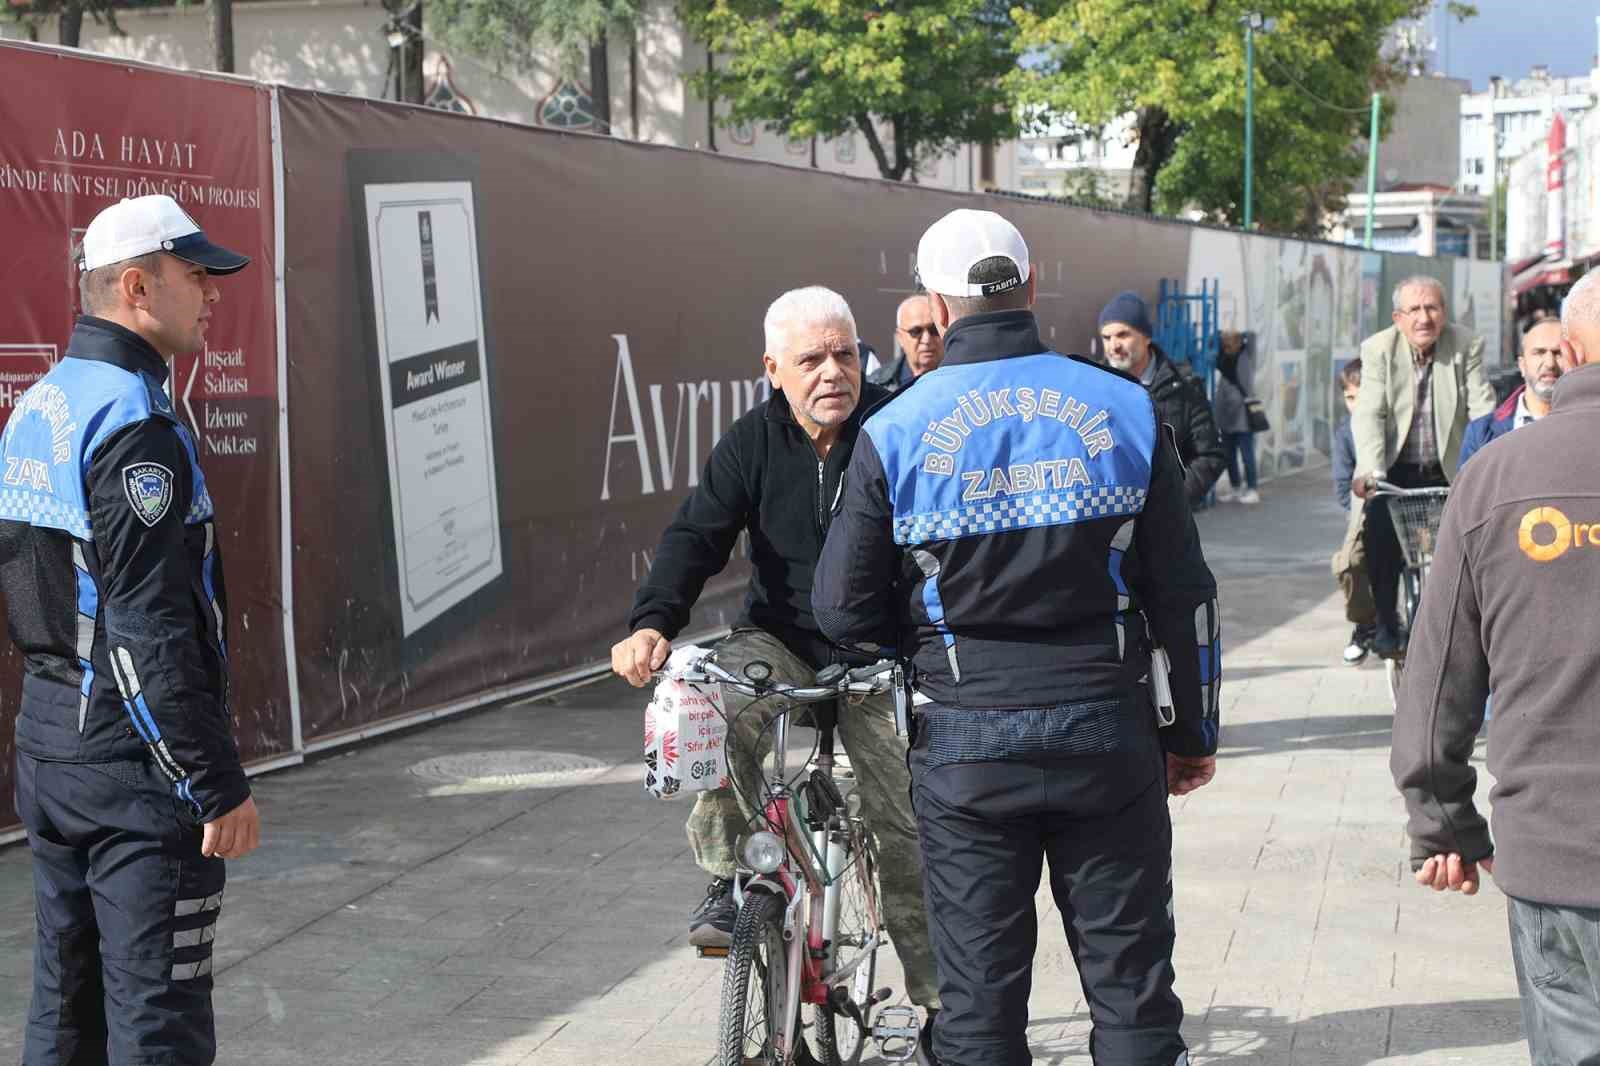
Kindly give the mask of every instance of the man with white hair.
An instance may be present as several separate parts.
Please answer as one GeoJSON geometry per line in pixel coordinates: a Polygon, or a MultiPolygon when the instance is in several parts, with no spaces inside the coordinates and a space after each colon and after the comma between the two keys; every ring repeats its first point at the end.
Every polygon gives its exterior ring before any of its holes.
{"type": "MultiPolygon", "coordinates": [[[[1392,291],[1394,325],[1367,339],[1360,348],[1363,381],[1351,422],[1358,462],[1351,490],[1364,499],[1379,478],[1404,488],[1447,486],[1456,468],[1467,423],[1493,411],[1496,396],[1483,367],[1483,339],[1448,321],[1444,289],[1437,279],[1419,275],[1402,280],[1392,291]]],[[[1401,549],[1386,505],[1369,503],[1365,511],[1365,540],[1369,576],[1377,615],[1373,649],[1383,658],[1397,658],[1404,645],[1398,614],[1398,584],[1404,566],[1401,549]]]]}
{"type": "Polygon", "coordinates": [[[1600,1016],[1593,991],[1600,986],[1600,828],[1595,797],[1600,794],[1600,719],[1595,716],[1600,649],[1584,619],[1600,597],[1600,467],[1592,459],[1594,429],[1600,419],[1600,275],[1588,274],[1572,289],[1563,306],[1561,345],[1569,368],[1556,385],[1550,412],[1483,450],[1460,471],[1444,515],[1395,719],[1390,769],[1406,800],[1412,864],[1420,885],[1474,894],[1484,867],[1507,897],[1511,945],[1532,1061],[1536,1066],[1600,1063],[1600,1016]],[[1477,776],[1470,764],[1492,677],[1496,707],[1488,735],[1493,831],[1473,802],[1477,776]]]}
{"type": "MultiPolygon", "coordinates": [[[[819,633],[810,604],[813,573],[865,410],[889,395],[882,387],[863,383],[853,314],[841,295],[819,286],[785,292],[765,315],[765,367],[773,393],[734,423],[715,446],[699,482],[661,538],[651,569],[639,587],[630,620],[631,636],[612,647],[613,670],[636,686],[644,686],[665,662],[707,580],[723,570],[741,533],[749,532],[751,575],[744,610],[731,635],[718,645],[719,664],[738,675],[748,661],[760,660],[774,668],[774,679],[792,685],[810,685],[819,669],[837,661],[859,665],[819,633]]],[[[866,822],[878,844],[886,923],[904,969],[912,1002],[936,1011],[938,1002],[922,896],[921,855],[909,806],[905,743],[895,732],[892,697],[883,695],[839,715],[837,729],[855,773],[866,822]]],[[[760,763],[772,741],[766,726],[778,704],[766,699],[742,714],[751,701],[732,692],[725,694],[734,730],[728,749],[736,788],[699,793],[686,830],[697,862],[714,880],[690,922],[690,942],[701,947],[727,946],[737,913],[732,894],[737,844],[759,813],[744,801],[760,795],[760,763]]]]}
{"type": "Polygon", "coordinates": [[[1147,391],[1137,380],[1045,347],[1031,308],[1037,291],[1027,248],[1018,230],[996,213],[962,209],[941,218],[920,239],[916,265],[947,348],[943,366],[868,416],[853,454],[840,507],[816,570],[813,606],[821,631],[838,642],[885,644],[911,660],[916,714],[912,753],[913,802],[924,848],[926,897],[943,1003],[933,1045],[945,1066],[1026,1066],[1028,1008],[1037,929],[1035,898],[1045,861],[1093,1020],[1091,1052],[1098,1066],[1178,1066],[1188,1061],[1171,961],[1175,935],[1168,794],[1186,795],[1212,779],[1218,735],[1220,635],[1215,589],[1186,499],[1182,463],[1147,391]]]}

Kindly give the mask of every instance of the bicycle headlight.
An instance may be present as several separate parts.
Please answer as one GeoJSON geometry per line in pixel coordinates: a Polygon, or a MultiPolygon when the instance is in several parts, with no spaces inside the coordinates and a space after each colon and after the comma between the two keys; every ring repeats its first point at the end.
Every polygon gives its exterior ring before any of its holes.
{"type": "Polygon", "coordinates": [[[741,850],[741,856],[746,867],[756,873],[767,874],[775,872],[782,864],[786,854],[786,849],[781,839],[771,832],[757,831],[745,840],[741,850]]]}

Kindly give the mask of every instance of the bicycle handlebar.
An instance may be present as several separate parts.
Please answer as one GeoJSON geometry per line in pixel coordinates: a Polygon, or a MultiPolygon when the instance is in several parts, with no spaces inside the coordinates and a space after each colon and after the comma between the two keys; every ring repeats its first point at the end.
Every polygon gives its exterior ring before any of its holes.
{"type": "Polygon", "coordinates": [[[806,686],[793,686],[768,678],[758,679],[737,677],[716,663],[714,652],[689,662],[681,671],[664,670],[655,672],[655,679],[670,677],[687,682],[719,682],[751,696],[779,695],[797,702],[818,702],[844,695],[871,695],[889,691],[893,684],[887,679],[896,664],[891,660],[880,660],[872,664],[848,670],[835,682],[806,686]]]}
{"type": "Polygon", "coordinates": [[[1373,479],[1372,488],[1368,495],[1374,498],[1383,497],[1430,496],[1447,495],[1449,491],[1448,487],[1403,488],[1381,479],[1373,479]]]}

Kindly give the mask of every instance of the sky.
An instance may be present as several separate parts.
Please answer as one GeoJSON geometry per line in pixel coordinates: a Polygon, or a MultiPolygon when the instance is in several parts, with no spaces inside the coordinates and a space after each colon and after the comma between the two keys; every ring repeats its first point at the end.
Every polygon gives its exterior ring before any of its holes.
{"type": "Polygon", "coordinates": [[[1600,0],[1473,0],[1480,14],[1463,24],[1445,15],[1440,0],[1431,27],[1440,47],[1432,67],[1454,77],[1470,79],[1474,90],[1486,89],[1489,76],[1498,74],[1510,80],[1526,77],[1534,64],[1547,64],[1554,76],[1587,75],[1594,64],[1597,45],[1596,15],[1600,15],[1600,0]]]}

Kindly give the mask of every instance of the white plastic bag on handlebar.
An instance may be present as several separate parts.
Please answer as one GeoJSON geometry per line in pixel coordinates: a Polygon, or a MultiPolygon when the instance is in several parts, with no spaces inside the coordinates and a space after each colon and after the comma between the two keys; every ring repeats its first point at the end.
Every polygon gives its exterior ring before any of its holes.
{"type": "Polygon", "coordinates": [[[706,649],[686,646],[674,649],[666,667],[667,675],[659,681],[645,713],[645,787],[648,794],[663,799],[728,786],[723,689],[720,684],[682,681],[675,676],[707,654],[706,649]]]}

